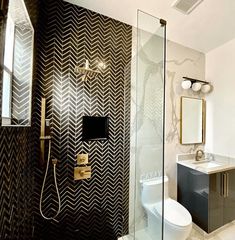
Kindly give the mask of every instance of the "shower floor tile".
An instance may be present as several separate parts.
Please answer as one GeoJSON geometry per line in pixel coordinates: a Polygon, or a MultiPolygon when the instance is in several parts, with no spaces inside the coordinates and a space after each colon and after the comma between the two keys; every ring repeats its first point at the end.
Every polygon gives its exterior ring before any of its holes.
{"type": "MultiPolygon", "coordinates": [[[[152,239],[148,234],[146,231],[146,229],[144,229],[137,231],[135,234],[135,240],[152,240],[152,239]]],[[[134,236],[130,234],[129,235],[123,236],[124,237],[117,239],[120,240],[134,240],[134,236]]]]}

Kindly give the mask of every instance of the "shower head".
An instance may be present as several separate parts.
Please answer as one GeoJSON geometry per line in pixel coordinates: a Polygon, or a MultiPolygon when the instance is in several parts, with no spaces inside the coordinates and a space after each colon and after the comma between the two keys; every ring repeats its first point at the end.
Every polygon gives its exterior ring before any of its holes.
{"type": "Polygon", "coordinates": [[[82,80],[84,81],[88,78],[95,78],[99,73],[100,75],[100,71],[91,69],[90,67],[89,69],[89,62],[90,61],[86,60],[85,67],[75,67],[75,73],[77,73],[83,75],[83,76],[82,80]]]}

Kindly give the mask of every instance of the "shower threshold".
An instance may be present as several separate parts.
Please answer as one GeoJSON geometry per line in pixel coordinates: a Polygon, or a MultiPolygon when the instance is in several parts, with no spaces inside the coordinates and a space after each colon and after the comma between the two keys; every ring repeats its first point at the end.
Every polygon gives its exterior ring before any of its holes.
{"type": "Polygon", "coordinates": [[[140,229],[142,230],[138,230],[135,234],[135,239],[134,239],[134,235],[132,234],[126,235],[122,237],[118,238],[118,240],[148,240],[152,240],[152,239],[148,234],[146,231],[146,229],[140,229]]]}

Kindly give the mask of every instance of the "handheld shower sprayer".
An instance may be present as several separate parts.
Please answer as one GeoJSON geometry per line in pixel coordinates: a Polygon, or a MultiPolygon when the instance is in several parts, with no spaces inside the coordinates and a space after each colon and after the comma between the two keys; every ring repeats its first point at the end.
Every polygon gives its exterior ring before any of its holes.
{"type": "Polygon", "coordinates": [[[58,215],[60,213],[61,203],[58,187],[56,175],[56,167],[58,160],[56,159],[52,159],[53,169],[54,181],[57,195],[58,199],[58,209],[55,215],[51,217],[47,217],[43,214],[42,210],[42,206],[44,189],[48,172],[51,156],[51,145],[50,126],[50,120],[45,118],[46,110],[46,99],[42,97],[41,116],[41,133],[40,140],[41,154],[41,158],[42,162],[44,162],[45,154],[45,144],[47,140],[48,142],[48,152],[46,168],[42,186],[41,190],[39,207],[40,213],[44,219],[49,220],[55,220],[55,219],[58,215]]]}

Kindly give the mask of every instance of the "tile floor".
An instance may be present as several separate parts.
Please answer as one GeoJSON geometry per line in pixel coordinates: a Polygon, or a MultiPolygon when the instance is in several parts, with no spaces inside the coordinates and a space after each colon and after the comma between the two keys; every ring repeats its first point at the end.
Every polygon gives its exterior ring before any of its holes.
{"type": "Polygon", "coordinates": [[[208,234],[204,232],[199,228],[195,225],[194,226],[190,235],[188,239],[186,240],[234,240],[235,238],[235,221],[233,221],[233,222],[226,225],[210,234],[208,234]]]}
{"type": "MultiPolygon", "coordinates": [[[[235,240],[235,221],[233,222],[228,224],[221,228],[210,234],[208,234],[204,232],[198,227],[195,225],[193,225],[193,228],[191,233],[187,240],[235,240]]],[[[149,236],[145,229],[143,229],[141,230],[136,232],[136,240],[152,240],[149,236]]],[[[134,240],[134,238],[133,235],[128,235],[118,239],[119,240],[134,240]]]]}

